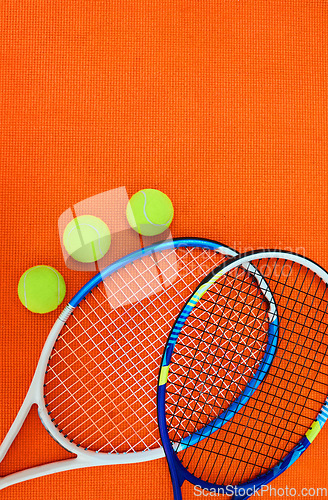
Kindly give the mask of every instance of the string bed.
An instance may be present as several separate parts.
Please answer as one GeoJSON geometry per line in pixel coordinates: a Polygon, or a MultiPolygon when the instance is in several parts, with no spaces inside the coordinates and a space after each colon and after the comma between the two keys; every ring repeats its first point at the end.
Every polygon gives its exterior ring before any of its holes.
{"type": "Polygon", "coordinates": [[[295,262],[277,258],[252,260],[252,273],[248,273],[244,267],[236,267],[220,277],[212,286],[193,310],[182,329],[172,356],[166,389],[165,411],[169,437],[181,463],[191,474],[204,481],[224,486],[243,484],[269,471],[287,456],[308,430],[325,402],[328,392],[327,330],[328,314],[328,295],[326,283],[310,269],[295,262]],[[250,284],[250,274],[257,275],[258,282],[265,280],[270,289],[277,308],[279,323],[279,334],[276,354],[264,380],[245,405],[227,422],[208,436],[179,451],[179,442],[214,421],[238,396],[248,382],[261,358],[266,340],[266,327],[265,300],[261,299],[260,288],[250,284]]]}
{"type": "Polygon", "coordinates": [[[112,274],[90,292],[70,316],[55,343],[45,376],[44,395],[46,406],[54,424],[67,439],[88,450],[110,453],[120,453],[152,449],[160,446],[156,415],[156,389],[158,372],[163,349],[168,334],[180,310],[197,285],[209,271],[225,260],[225,256],[212,250],[190,247],[165,250],[137,259],[112,274]]]}

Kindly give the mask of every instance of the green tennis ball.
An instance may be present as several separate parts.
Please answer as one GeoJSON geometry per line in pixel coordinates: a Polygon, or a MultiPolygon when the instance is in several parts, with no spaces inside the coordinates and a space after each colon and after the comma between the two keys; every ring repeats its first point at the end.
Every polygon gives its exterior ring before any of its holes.
{"type": "Polygon", "coordinates": [[[54,310],[60,305],[64,298],[66,293],[66,288],[64,280],[61,274],[55,269],[49,266],[41,265],[30,268],[24,272],[20,279],[18,286],[18,296],[23,305],[29,310],[33,312],[43,314],[54,310]]]}
{"type": "Polygon", "coordinates": [[[63,236],[63,243],[69,255],[77,261],[84,263],[94,262],[100,260],[108,252],[111,242],[111,236],[109,228],[103,220],[94,216],[88,215],[84,215],[74,218],[66,227],[63,236]]]}
{"type": "Polygon", "coordinates": [[[126,213],[128,221],[131,227],[140,234],[146,236],[152,236],[160,234],[166,230],[170,225],[173,219],[174,211],[172,203],[167,195],[158,190],[152,189],[144,189],[146,190],[141,190],[134,194],[127,205],[126,213]]]}

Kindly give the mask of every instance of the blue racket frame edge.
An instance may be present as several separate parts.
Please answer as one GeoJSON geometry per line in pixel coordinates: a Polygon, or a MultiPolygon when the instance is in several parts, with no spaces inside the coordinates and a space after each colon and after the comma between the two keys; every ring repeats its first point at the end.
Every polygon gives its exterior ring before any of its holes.
{"type": "Polygon", "coordinates": [[[260,485],[255,484],[259,481],[251,482],[233,490],[228,487],[207,482],[197,478],[188,472],[179,461],[175,454],[180,451],[199,442],[218,430],[234,416],[245,405],[264,379],[273,361],[278,342],[278,316],[275,302],[270,290],[264,279],[254,266],[250,265],[244,268],[252,274],[252,269],[255,273],[255,277],[269,304],[269,313],[268,340],[266,350],[262,360],[254,376],[239,397],[220,415],[209,424],[192,434],[187,436],[179,443],[171,444],[166,424],[165,405],[166,384],[168,377],[170,363],[176,342],[184,324],[191,311],[211,285],[224,274],[228,266],[233,267],[235,262],[240,259],[240,254],[229,259],[211,272],[199,285],[187,302],[175,322],[165,347],[159,374],[157,399],[158,417],[159,428],[162,442],[170,470],[175,500],[182,500],[181,487],[185,480],[204,489],[210,489],[222,494],[233,494],[234,500],[243,500],[248,498],[264,484],[263,479],[260,485]],[[249,489],[253,488],[251,493],[247,494],[244,488],[249,489]]]}
{"type": "Polygon", "coordinates": [[[90,291],[108,276],[117,270],[134,261],[140,256],[146,256],[161,251],[170,249],[190,246],[192,247],[213,250],[228,256],[230,257],[234,257],[238,255],[233,249],[227,246],[210,239],[196,238],[191,237],[189,238],[176,238],[156,243],[144,248],[142,248],[133,252],[111,264],[97,274],[88,282],[83,286],[69,302],[70,307],[75,308],[85,297],[90,291]]]}

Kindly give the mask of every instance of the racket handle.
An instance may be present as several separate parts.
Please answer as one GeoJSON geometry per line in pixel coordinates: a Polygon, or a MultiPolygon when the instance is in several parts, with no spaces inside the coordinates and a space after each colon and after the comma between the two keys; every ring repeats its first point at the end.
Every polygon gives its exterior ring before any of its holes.
{"type": "MultiPolygon", "coordinates": [[[[12,485],[36,478],[60,472],[81,468],[92,466],[89,460],[84,460],[79,457],[75,458],[59,461],[49,464],[38,466],[11,474],[0,479],[0,490],[12,485]]],[[[105,463],[101,464],[97,463],[97,465],[106,465],[105,463]]]]}
{"type": "Polygon", "coordinates": [[[173,481],[172,481],[174,496],[174,500],[182,500],[182,496],[181,489],[180,485],[179,485],[173,481]]]}

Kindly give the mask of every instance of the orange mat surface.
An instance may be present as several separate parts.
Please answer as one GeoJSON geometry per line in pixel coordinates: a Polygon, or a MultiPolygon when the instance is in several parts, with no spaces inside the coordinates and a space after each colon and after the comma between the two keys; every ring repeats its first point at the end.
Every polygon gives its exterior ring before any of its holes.
{"type": "MultiPolygon", "coordinates": [[[[25,396],[45,339],[59,311],[43,315],[32,314],[19,303],[16,286],[23,271],[36,264],[54,265],[65,277],[68,301],[92,273],[81,273],[65,267],[58,235],[58,218],[66,209],[95,194],[125,185],[129,195],[145,187],[160,189],[170,197],[175,209],[172,236],[195,236],[215,239],[240,251],[264,246],[299,251],[328,269],[327,175],[328,163],[327,69],[328,65],[328,9],[325,0],[138,0],[132,3],[119,0],[52,0],[48,3],[35,0],[1,2],[1,161],[2,213],[0,373],[0,440],[4,438],[25,396]]],[[[100,500],[167,500],[173,498],[168,469],[164,458],[154,462],[71,471],[15,485],[0,492],[2,500],[100,500]]],[[[69,456],[46,434],[34,408],[5,461],[0,465],[0,474],[69,456]]],[[[328,488],[328,425],[301,459],[271,485],[276,488],[328,488]]],[[[184,500],[196,498],[191,485],[183,486],[184,500]]],[[[279,498],[290,498],[285,492],[279,498]]]]}

